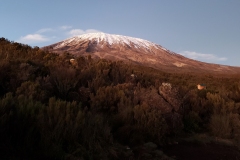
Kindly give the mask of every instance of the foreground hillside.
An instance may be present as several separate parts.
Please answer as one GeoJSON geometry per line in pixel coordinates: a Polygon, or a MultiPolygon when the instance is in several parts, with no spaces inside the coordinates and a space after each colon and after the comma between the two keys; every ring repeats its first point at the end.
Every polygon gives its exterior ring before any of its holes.
{"type": "MultiPolygon", "coordinates": [[[[193,135],[204,134],[222,139],[234,141],[233,145],[240,146],[240,108],[240,75],[232,75],[186,74],[169,73],[146,67],[128,64],[120,61],[114,61],[99,59],[92,59],[91,56],[74,58],[71,54],[65,52],[61,56],[39,49],[16,43],[0,38],[0,153],[1,159],[155,159],[170,159],[171,153],[167,153],[164,148],[168,148],[170,143],[176,143],[179,137],[187,138],[193,135]],[[203,83],[208,87],[204,90],[197,90],[196,84],[203,83]]],[[[240,159],[239,154],[235,150],[230,152],[240,159]]]]}

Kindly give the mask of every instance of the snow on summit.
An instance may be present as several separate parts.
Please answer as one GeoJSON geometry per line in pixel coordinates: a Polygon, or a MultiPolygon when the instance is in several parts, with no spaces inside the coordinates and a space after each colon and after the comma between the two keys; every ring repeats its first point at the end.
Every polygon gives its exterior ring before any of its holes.
{"type": "Polygon", "coordinates": [[[86,44],[87,46],[86,52],[90,51],[93,52],[103,50],[107,48],[111,50],[117,50],[121,51],[125,50],[125,52],[133,51],[133,50],[139,53],[155,54],[159,54],[159,50],[160,52],[164,51],[168,53],[168,54],[175,55],[175,53],[170,51],[163,47],[159,45],[149,41],[143,39],[120,35],[103,33],[104,32],[100,32],[96,33],[90,33],[76,36],[62,41],[52,45],[52,49],[56,51],[57,50],[61,50],[65,48],[69,48],[69,50],[73,51],[78,52],[83,49],[86,44]]]}
{"type": "Polygon", "coordinates": [[[70,38],[66,40],[62,43],[55,47],[56,48],[58,48],[65,45],[70,43],[74,41],[75,42],[81,41],[84,40],[90,40],[99,43],[103,41],[106,43],[108,43],[110,45],[117,44],[121,44],[130,46],[134,46],[136,48],[144,47],[144,48],[148,49],[151,47],[159,48],[160,47],[163,49],[166,49],[162,47],[156,44],[149,41],[138,38],[134,38],[132,37],[119,35],[103,33],[104,32],[99,32],[97,33],[91,33],[85,34],[70,38]]]}
{"type": "Polygon", "coordinates": [[[101,33],[91,33],[78,36],[77,37],[81,39],[84,38],[91,40],[96,39],[97,39],[97,42],[104,41],[111,45],[117,43],[124,43],[128,45],[135,44],[133,45],[149,47],[149,46],[153,46],[157,45],[153,43],[146,40],[140,39],[141,38],[136,38],[125,36],[120,35],[108,34],[100,32],[101,33]]]}
{"type": "Polygon", "coordinates": [[[106,41],[107,43],[111,45],[115,43],[124,43],[130,45],[132,43],[133,43],[140,46],[142,45],[147,46],[155,45],[155,44],[146,40],[140,39],[141,38],[136,38],[125,36],[112,34],[102,33],[104,32],[101,32],[97,33],[91,33],[78,36],[77,36],[78,38],[83,39],[85,38],[90,40],[97,39],[98,42],[102,41],[106,41]]]}

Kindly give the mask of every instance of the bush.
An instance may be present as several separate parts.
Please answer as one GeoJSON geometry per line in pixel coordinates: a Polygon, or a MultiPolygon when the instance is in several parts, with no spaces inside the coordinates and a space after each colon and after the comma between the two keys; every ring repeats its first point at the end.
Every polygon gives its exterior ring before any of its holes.
{"type": "Polygon", "coordinates": [[[217,137],[222,138],[230,138],[232,129],[230,123],[230,115],[228,114],[219,114],[215,113],[211,116],[210,123],[210,129],[212,134],[217,137]]]}
{"type": "Polygon", "coordinates": [[[135,124],[140,131],[142,131],[141,135],[142,134],[146,134],[149,139],[145,139],[151,141],[161,142],[162,138],[166,133],[167,127],[167,125],[163,117],[162,116],[161,112],[159,109],[155,109],[150,107],[145,103],[141,104],[143,105],[139,105],[135,106],[133,110],[134,114],[134,121],[136,122],[135,124]]]}
{"type": "Polygon", "coordinates": [[[184,116],[183,120],[184,126],[184,130],[187,132],[191,132],[189,133],[196,132],[200,131],[200,126],[199,126],[201,122],[201,119],[197,113],[193,111],[192,111],[190,112],[189,113],[189,114],[184,116]]]}

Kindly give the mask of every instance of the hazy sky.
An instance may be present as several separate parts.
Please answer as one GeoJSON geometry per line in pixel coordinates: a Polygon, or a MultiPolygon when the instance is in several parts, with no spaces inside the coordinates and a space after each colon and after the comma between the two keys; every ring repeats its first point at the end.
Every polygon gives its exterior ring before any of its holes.
{"type": "Polygon", "coordinates": [[[117,0],[37,0],[2,0],[0,4],[0,37],[4,37],[10,40],[40,47],[54,43],[76,35],[99,31],[112,34],[117,34],[145,39],[161,45],[170,50],[190,58],[206,62],[230,65],[235,66],[240,66],[240,0],[117,0]]]}

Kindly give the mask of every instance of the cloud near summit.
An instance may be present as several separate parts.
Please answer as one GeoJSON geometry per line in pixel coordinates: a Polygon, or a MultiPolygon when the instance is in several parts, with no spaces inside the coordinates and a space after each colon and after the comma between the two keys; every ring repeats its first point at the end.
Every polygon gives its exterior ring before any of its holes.
{"type": "Polygon", "coordinates": [[[199,60],[210,61],[225,61],[228,59],[225,57],[219,57],[213,54],[206,54],[200,53],[189,51],[183,51],[178,54],[180,54],[191,59],[199,60]]]}
{"type": "Polygon", "coordinates": [[[81,30],[83,29],[73,29],[69,31],[69,35],[71,36],[75,36],[84,34],[89,33],[93,33],[100,32],[100,31],[93,29],[81,30]]]}
{"type": "Polygon", "coordinates": [[[89,33],[93,33],[100,32],[99,30],[93,29],[88,29],[84,30],[80,29],[74,29],[72,26],[66,25],[62,26],[53,28],[43,28],[38,30],[34,33],[30,33],[24,36],[22,36],[17,40],[16,41],[20,43],[29,44],[36,44],[46,42],[53,43],[59,40],[59,41],[64,39],[79,35],[89,33]]]}
{"type": "Polygon", "coordinates": [[[50,39],[40,34],[29,34],[25,36],[23,36],[18,40],[17,41],[21,43],[28,43],[26,44],[30,43],[29,44],[33,43],[44,42],[51,40],[50,39]]]}
{"type": "Polygon", "coordinates": [[[65,25],[66,26],[61,26],[60,29],[65,30],[73,28],[71,27],[73,26],[69,26],[65,25]]]}

